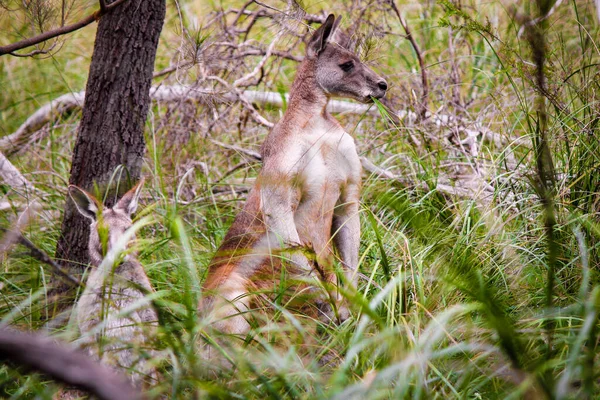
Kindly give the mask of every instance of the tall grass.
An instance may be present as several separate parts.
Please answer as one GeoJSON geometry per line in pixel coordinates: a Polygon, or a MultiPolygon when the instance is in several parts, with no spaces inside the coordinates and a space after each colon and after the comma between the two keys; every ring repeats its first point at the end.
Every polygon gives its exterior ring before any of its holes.
{"type": "MultiPolygon", "coordinates": [[[[480,133],[467,143],[455,123],[414,122],[409,116],[390,123],[388,117],[340,116],[344,126],[356,137],[360,153],[401,178],[395,180],[372,175],[364,179],[361,212],[360,276],[357,291],[343,291],[353,316],[342,324],[326,324],[285,306],[276,295],[268,298],[265,308],[247,314],[254,327],[246,337],[227,337],[213,331],[195,311],[207,265],[240,207],[260,165],[241,154],[220,148],[211,139],[257,149],[268,130],[248,124],[242,109],[232,120],[212,124],[210,104],[153,105],[147,126],[146,188],[140,217],[151,214],[155,222],[138,232],[139,257],[159,295],[153,302],[161,317],[155,345],[161,350],[163,378],[148,394],[176,398],[432,399],[463,398],[598,398],[598,334],[599,288],[600,124],[599,27],[591,1],[562,2],[551,16],[532,27],[542,47],[521,27],[554,4],[508,9],[501,2],[396,2],[424,52],[430,83],[430,110],[459,120],[480,133]],[[209,346],[229,362],[221,365],[200,355],[209,346]],[[441,190],[441,185],[467,187],[467,195],[441,190]],[[544,50],[543,63],[535,62],[538,49],[544,50]],[[493,189],[481,191],[482,180],[493,189]],[[447,48],[452,35],[453,57],[447,48]]],[[[72,114],[49,126],[51,134],[31,151],[10,159],[45,193],[44,209],[24,234],[50,254],[55,250],[77,117],[72,114]]],[[[46,295],[50,272],[16,249],[2,261],[0,315],[2,323],[24,329],[42,329],[57,337],[69,337],[73,332],[48,318],[51,301],[46,295]]],[[[50,92],[83,89],[87,65],[69,69],[66,64],[81,44],[76,38],[51,60],[27,62],[20,72],[14,59],[3,66],[23,75],[2,75],[11,85],[0,103],[0,131],[10,133],[48,96],[41,77],[30,84],[23,76],[50,76],[50,82],[65,81],[50,92]]],[[[376,66],[391,84],[391,107],[414,110],[421,80],[416,58],[395,16],[373,7],[371,16],[393,33],[380,38],[376,66]]],[[[50,398],[56,387],[41,376],[4,364],[0,368],[0,398],[50,398]]],[[[177,19],[172,15],[163,34],[158,64],[168,64],[170,43],[175,43],[177,19]]],[[[23,198],[7,189],[6,199],[13,206],[0,214],[4,224],[11,224],[23,205],[23,198]]],[[[294,65],[285,63],[276,85],[289,87],[294,65]]],[[[208,6],[181,1],[183,14],[208,6]]],[[[265,109],[260,111],[275,122],[280,110],[265,109]]],[[[308,12],[318,12],[324,4],[306,2],[308,12]]],[[[176,79],[196,79],[193,73],[176,79]]]]}

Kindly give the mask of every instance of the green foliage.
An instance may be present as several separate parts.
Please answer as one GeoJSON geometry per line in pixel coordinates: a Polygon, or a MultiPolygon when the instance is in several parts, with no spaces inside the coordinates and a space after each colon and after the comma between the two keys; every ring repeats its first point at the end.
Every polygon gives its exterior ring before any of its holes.
{"type": "MultiPolygon", "coordinates": [[[[600,306],[600,249],[600,123],[599,26],[591,2],[563,2],[537,29],[545,43],[544,88],[537,82],[533,51],[523,25],[539,14],[531,4],[506,11],[502,2],[442,2],[404,1],[403,13],[424,53],[431,88],[430,111],[452,117],[450,122],[412,121],[409,113],[396,119],[380,102],[374,102],[382,117],[340,116],[343,126],[354,135],[363,156],[394,173],[395,179],[372,174],[364,180],[361,214],[360,272],[358,290],[342,289],[353,316],[343,324],[326,324],[287,306],[286,297],[267,292],[264,308],[247,313],[253,329],[246,337],[226,337],[212,330],[196,310],[207,265],[240,208],[260,165],[241,153],[221,147],[212,140],[257,150],[267,133],[239,109],[224,121],[213,120],[216,106],[207,103],[154,104],[146,128],[148,148],[144,174],[148,177],[139,218],[151,214],[155,223],[140,228],[135,248],[157,292],[152,299],[160,320],[156,341],[163,377],[149,392],[150,397],[307,399],[598,398],[598,314],[600,306]],[[467,152],[455,120],[475,122],[465,128],[485,127],[476,135],[477,155],[467,152]],[[547,193],[554,219],[550,238],[541,183],[550,169],[553,182],[547,193]],[[478,170],[491,191],[461,189],[461,175],[477,176],[478,170]],[[553,168],[535,169],[542,131],[553,168]],[[203,356],[207,348],[221,356],[222,365],[203,356]],[[448,71],[458,71],[458,82],[448,71]],[[450,38],[455,56],[449,55],[450,38]]],[[[9,59],[1,66],[0,133],[11,134],[38,106],[65,92],[83,90],[93,34],[80,32],[49,60],[9,59]]],[[[49,135],[10,160],[45,193],[43,213],[23,233],[51,255],[56,245],[78,115],[74,113],[48,125],[49,135]]],[[[0,324],[25,329],[47,328],[55,337],[73,339],[73,327],[60,328],[48,319],[53,312],[47,289],[51,272],[16,248],[2,260],[0,324]]],[[[394,15],[382,3],[375,7],[349,11],[345,24],[362,12],[390,33],[364,44],[391,85],[389,109],[411,111],[418,97],[420,77],[414,53],[394,15]]],[[[0,366],[0,398],[50,398],[54,389],[45,378],[11,366],[0,366]]],[[[168,66],[182,34],[177,14],[170,6],[155,70],[168,66]]],[[[295,63],[284,61],[258,85],[260,90],[276,90],[283,98],[292,78],[295,63]]],[[[10,192],[0,217],[4,225],[13,224],[28,196],[10,192]]],[[[188,36],[196,59],[211,43],[213,30],[189,28],[188,36]]],[[[161,83],[193,82],[203,73],[193,70],[161,83]]],[[[183,21],[195,10],[193,2],[182,1],[183,21]]],[[[322,3],[306,1],[303,7],[314,14],[321,10],[322,3]]],[[[269,31],[265,28],[250,38],[268,43],[269,31]]],[[[279,119],[279,109],[259,110],[272,121],[279,119]]]]}

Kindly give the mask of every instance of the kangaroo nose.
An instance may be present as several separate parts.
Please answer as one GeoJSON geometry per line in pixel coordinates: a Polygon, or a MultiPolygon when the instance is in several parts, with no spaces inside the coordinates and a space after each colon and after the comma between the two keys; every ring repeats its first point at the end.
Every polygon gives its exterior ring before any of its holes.
{"type": "Polygon", "coordinates": [[[377,85],[378,85],[378,86],[381,90],[386,91],[388,87],[387,82],[383,80],[381,81],[379,81],[377,85]]]}

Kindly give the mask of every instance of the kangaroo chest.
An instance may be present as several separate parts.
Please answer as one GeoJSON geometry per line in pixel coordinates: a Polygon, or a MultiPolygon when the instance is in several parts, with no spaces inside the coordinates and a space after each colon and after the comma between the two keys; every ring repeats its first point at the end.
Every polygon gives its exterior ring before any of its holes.
{"type": "Polygon", "coordinates": [[[301,195],[300,204],[320,198],[319,204],[327,200],[330,190],[340,191],[343,187],[360,179],[361,167],[353,138],[341,129],[314,129],[301,137],[296,156],[297,160],[296,176],[301,195]]]}
{"type": "Polygon", "coordinates": [[[293,217],[301,240],[304,244],[313,246],[318,255],[325,256],[331,247],[331,230],[333,218],[336,212],[336,208],[345,201],[344,196],[347,187],[351,185],[359,185],[361,177],[361,165],[356,149],[354,139],[339,126],[325,126],[317,124],[313,128],[302,133],[296,147],[295,161],[297,165],[296,174],[298,205],[293,217]]]}

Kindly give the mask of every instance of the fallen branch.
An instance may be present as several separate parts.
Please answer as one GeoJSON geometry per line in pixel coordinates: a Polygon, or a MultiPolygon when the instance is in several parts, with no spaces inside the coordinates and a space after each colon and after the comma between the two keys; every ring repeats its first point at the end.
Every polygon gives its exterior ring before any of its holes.
{"type": "Polygon", "coordinates": [[[23,189],[27,192],[32,192],[36,189],[34,187],[5,156],[0,151],[0,177],[5,184],[14,189],[23,189]]]}
{"type": "Polygon", "coordinates": [[[28,143],[32,135],[53,119],[58,117],[83,106],[85,91],[75,93],[68,93],[60,96],[40,108],[33,114],[13,133],[0,139],[0,151],[10,156],[28,143]]]}
{"type": "MultiPolygon", "coordinates": [[[[33,114],[12,134],[0,139],[0,151],[9,156],[15,153],[30,142],[32,135],[49,122],[67,113],[82,107],[85,95],[85,91],[62,95],[41,107],[33,114]]],[[[153,87],[150,91],[150,95],[153,100],[164,102],[195,101],[206,103],[210,102],[217,103],[241,101],[236,94],[228,92],[219,92],[212,90],[181,85],[161,86],[153,87]]],[[[289,101],[289,95],[285,94],[283,99],[281,94],[276,92],[266,92],[245,90],[239,93],[249,108],[253,104],[260,104],[266,106],[282,107],[285,101],[289,101]]],[[[367,113],[371,115],[378,115],[377,109],[368,105],[352,103],[345,101],[333,100],[329,102],[328,109],[331,113],[362,114],[367,113]]],[[[258,122],[267,127],[273,127],[272,122],[260,118],[258,122]]]]}
{"type": "Polygon", "coordinates": [[[130,385],[123,378],[107,368],[93,361],[88,357],[76,351],[64,344],[58,343],[43,335],[4,329],[0,329],[0,360],[9,361],[46,374],[57,380],[94,394],[100,399],[111,400],[123,400],[142,399],[145,397],[130,385]]]}
{"type": "MultiPolygon", "coordinates": [[[[285,103],[289,101],[289,94],[267,91],[240,90],[231,88],[236,91],[217,91],[210,89],[181,85],[160,85],[151,88],[150,95],[153,100],[167,103],[171,102],[194,101],[202,103],[229,103],[242,102],[246,108],[253,112],[253,119],[258,123],[270,129],[274,124],[260,115],[253,105],[277,107],[283,107],[285,103]]],[[[62,115],[82,107],[85,91],[66,94],[53,100],[39,109],[33,114],[13,133],[0,140],[0,151],[9,156],[15,153],[32,141],[33,135],[47,123],[62,115]]],[[[508,143],[506,139],[491,131],[480,123],[442,114],[434,114],[426,112],[426,121],[435,125],[439,128],[445,128],[456,125],[463,126],[472,126],[471,131],[475,131],[484,136],[486,140],[494,142],[498,146],[502,146],[508,143]]],[[[355,103],[338,100],[330,100],[327,107],[328,111],[335,114],[348,114],[380,116],[378,109],[372,105],[355,103]]],[[[401,110],[396,115],[399,120],[404,120],[406,124],[411,125],[418,121],[419,117],[416,112],[401,110]]],[[[517,138],[510,142],[516,145],[530,146],[529,140],[517,138]]]]}
{"type": "Polygon", "coordinates": [[[226,149],[232,150],[239,153],[243,154],[249,157],[258,161],[262,160],[261,154],[259,152],[234,145],[226,144],[216,140],[212,139],[211,141],[215,144],[226,149]]]}
{"type": "MultiPolygon", "coordinates": [[[[407,178],[396,175],[389,171],[376,165],[365,157],[361,157],[361,163],[364,170],[374,175],[398,182],[403,186],[413,186],[427,191],[432,190],[426,182],[415,182],[407,178]]],[[[459,187],[456,187],[438,182],[436,185],[435,190],[441,193],[453,196],[465,198],[473,198],[476,193],[473,190],[459,187]]],[[[493,195],[493,191],[486,187],[481,191],[486,193],[486,197],[493,195]]]]}

